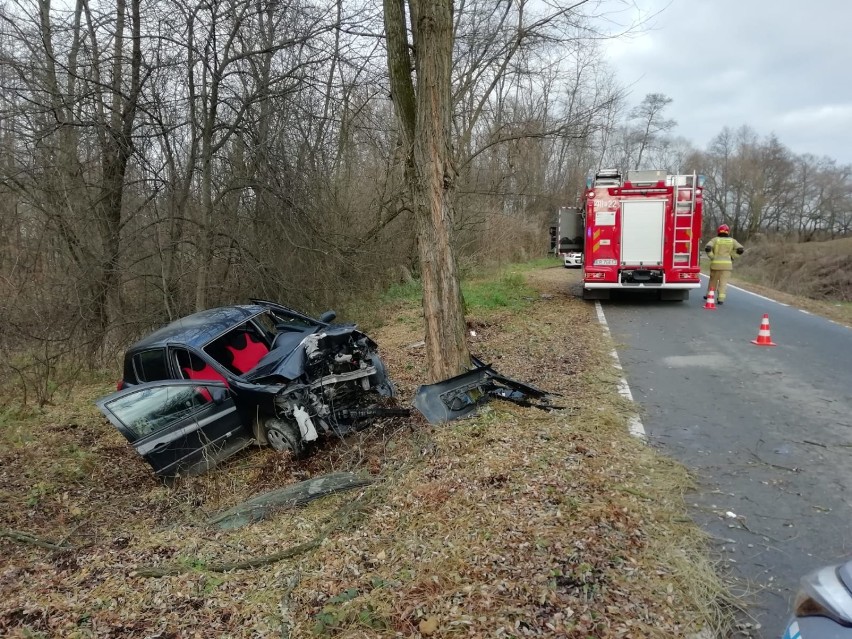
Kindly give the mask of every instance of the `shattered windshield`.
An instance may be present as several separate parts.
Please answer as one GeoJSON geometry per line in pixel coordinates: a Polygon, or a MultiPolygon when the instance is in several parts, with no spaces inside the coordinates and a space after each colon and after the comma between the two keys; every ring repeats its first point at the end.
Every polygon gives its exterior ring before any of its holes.
{"type": "MultiPolygon", "coordinates": [[[[270,310],[269,312],[262,315],[264,322],[271,322],[275,332],[279,332],[282,330],[292,330],[305,331],[312,330],[318,325],[311,321],[276,310],[270,310]]],[[[263,327],[266,328],[266,323],[263,327]]]]}
{"type": "Polygon", "coordinates": [[[255,316],[254,320],[267,335],[274,336],[278,332],[276,328],[276,322],[271,312],[265,312],[255,316]]]}

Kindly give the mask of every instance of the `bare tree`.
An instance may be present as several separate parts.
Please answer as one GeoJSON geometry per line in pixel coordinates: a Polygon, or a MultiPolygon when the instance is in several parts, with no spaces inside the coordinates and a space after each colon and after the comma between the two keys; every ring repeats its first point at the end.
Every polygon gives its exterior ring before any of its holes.
{"type": "Polygon", "coordinates": [[[806,241],[813,239],[831,237],[848,232],[843,230],[841,221],[850,209],[850,167],[839,166],[833,160],[808,155],[794,155],[774,134],[761,139],[753,129],[745,126],[733,131],[727,127],[715,137],[706,152],[696,161],[703,166],[708,178],[705,198],[710,226],[723,222],[728,223],[739,237],[747,238],[759,232],[779,233],[806,241]]]}
{"type": "Polygon", "coordinates": [[[633,133],[636,138],[638,146],[638,153],[634,169],[639,169],[642,165],[642,161],[645,150],[651,145],[659,134],[673,129],[676,125],[676,120],[663,118],[663,111],[673,100],[661,93],[651,93],[646,96],[641,103],[630,112],[630,118],[637,121],[633,133]]]}

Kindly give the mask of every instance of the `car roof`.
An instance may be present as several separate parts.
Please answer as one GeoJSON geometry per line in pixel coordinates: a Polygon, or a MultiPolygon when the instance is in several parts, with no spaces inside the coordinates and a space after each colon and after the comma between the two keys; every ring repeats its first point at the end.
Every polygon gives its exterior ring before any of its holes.
{"type": "Polygon", "coordinates": [[[136,351],[165,346],[170,343],[184,344],[196,348],[200,348],[221,334],[265,310],[265,306],[255,305],[235,305],[204,310],[174,321],[148,335],[131,346],[127,351],[136,351]]]}

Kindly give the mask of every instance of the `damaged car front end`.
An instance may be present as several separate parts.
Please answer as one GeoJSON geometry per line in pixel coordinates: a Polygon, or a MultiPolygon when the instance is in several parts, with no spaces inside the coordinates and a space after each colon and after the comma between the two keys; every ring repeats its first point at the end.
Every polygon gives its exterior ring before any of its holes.
{"type": "Polygon", "coordinates": [[[373,418],[383,416],[407,415],[408,411],[380,405],[380,398],[394,397],[394,387],[387,375],[385,366],[378,354],[375,342],[352,327],[330,327],[321,332],[307,335],[296,348],[280,361],[272,351],[268,362],[261,361],[248,377],[252,382],[279,386],[273,401],[274,417],[266,420],[263,426],[266,440],[276,450],[291,450],[296,457],[304,455],[306,445],[324,435],[343,436],[373,418]]]}

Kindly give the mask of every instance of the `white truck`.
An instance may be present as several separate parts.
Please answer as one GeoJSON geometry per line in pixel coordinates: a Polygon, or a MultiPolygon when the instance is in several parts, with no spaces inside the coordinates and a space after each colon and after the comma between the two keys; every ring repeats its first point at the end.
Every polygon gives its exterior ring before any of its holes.
{"type": "Polygon", "coordinates": [[[582,267],[584,223],[582,209],[578,207],[560,207],[557,212],[554,220],[555,224],[551,228],[551,251],[558,256],[563,259],[563,263],[566,268],[574,267],[578,268],[582,267]]]}

